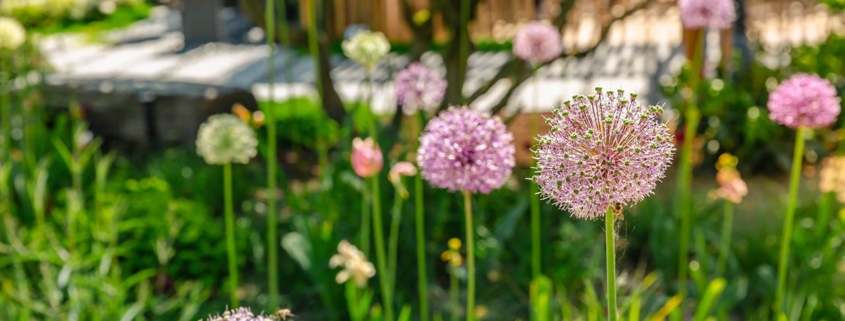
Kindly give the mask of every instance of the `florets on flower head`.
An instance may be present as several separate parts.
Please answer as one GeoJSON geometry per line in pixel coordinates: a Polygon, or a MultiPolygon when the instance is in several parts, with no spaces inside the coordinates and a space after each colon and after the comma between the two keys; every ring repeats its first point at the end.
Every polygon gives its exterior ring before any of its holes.
{"type": "Polygon", "coordinates": [[[223,314],[215,316],[211,316],[204,321],[273,321],[277,320],[275,317],[263,315],[257,315],[253,314],[249,308],[241,307],[239,308],[225,311],[223,314]]]}
{"type": "Polygon", "coordinates": [[[367,31],[365,30],[356,33],[342,43],[342,48],[345,55],[354,61],[362,65],[368,69],[374,68],[384,57],[390,51],[390,44],[386,37],[380,32],[367,31]]]}
{"type": "Polygon", "coordinates": [[[412,63],[408,67],[397,74],[394,82],[395,90],[397,96],[398,102],[402,107],[403,112],[407,115],[413,115],[419,110],[430,111],[439,106],[443,99],[447,83],[437,71],[428,68],[418,63],[412,63]]]}
{"type": "Polygon", "coordinates": [[[17,21],[10,18],[0,17],[0,50],[8,50],[13,51],[17,49],[22,45],[23,45],[26,39],[26,32],[23,26],[17,21]]]}
{"type": "Polygon", "coordinates": [[[736,19],[736,14],[733,0],[679,0],[678,6],[679,6],[682,22],[685,28],[692,29],[704,29],[708,28],[715,29],[728,29],[736,19]]]}
{"type": "Polygon", "coordinates": [[[804,127],[813,128],[824,127],[834,123],[840,112],[840,101],[836,94],[836,90],[830,82],[815,75],[805,74],[797,74],[782,82],[770,95],[768,105],[770,119],[778,123],[793,128],[804,127]]]}
{"type": "Polygon", "coordinates": [[[524,25],[515,36],[513,42],[513,52],[519,58],[536,64],[551,61],[559,57],[562,50],[562,38],[560,33],[552,26],[548,24],[539,22],[531,22],[524,25]]]}
{"type": "Polygon", "coordinates": [[[245,123],[235,116],[230,114],[217,114],[209,117],[207,121],[200,126],[196,143],[198,154],[209,164],[215,164],[220,165],[228,163],[240,163],[247,164],[249,160],[257,155],[257,147],[258,143],[255,132],[245,123]]]}

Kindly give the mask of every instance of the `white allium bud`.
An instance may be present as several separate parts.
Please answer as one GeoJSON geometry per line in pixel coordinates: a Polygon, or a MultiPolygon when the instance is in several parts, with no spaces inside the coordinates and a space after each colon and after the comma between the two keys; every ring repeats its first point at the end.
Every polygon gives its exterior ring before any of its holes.
{"type": "Polygon", "coordinates": [[[228,114],[220,114],[212,116],[204,123],[200,127],[196,143],[198,153],[207,163],[220,165],[228,163],[240,163],[247,164],[249,160],[257,155],[257,147],[258,143],[255,132],[245,123],[234,115],[228,114]]]}

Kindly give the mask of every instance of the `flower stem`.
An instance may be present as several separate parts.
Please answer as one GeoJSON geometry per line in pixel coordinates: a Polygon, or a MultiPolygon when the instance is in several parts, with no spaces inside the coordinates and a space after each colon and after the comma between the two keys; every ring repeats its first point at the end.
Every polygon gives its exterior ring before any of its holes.
{"type": "Polygon", "coordinates": [[[396,270],[398,238],[401,222],[403,200],[398,190],[397,191],[394,200],[393,208],[391,214],[391,223],[388,241],[388,268],[391,274],[390,275],[391,292],[394,292],[396,288],[396,270]]]}
{"type": "Polygon", "coordinates": [[[236,259],[236,253],[234,231],[235,225],[234,221],[232,193],[232,166],[230,162],[223,165],[224,173],[224,195],[225,221],[227,252],[229,274],[230,296],[230,300],[231,308],[235,308],[239,306],[239,301],[237,293],[238,289],[238,275],[236,259]]]}
{"type": "Polygon", "coordinates": [[[823,194],[822,194],[818,208],[818,209],[815,227],[815,233],[818,237],[822,237],[826,230],[829,225],[829,221],[832,210],[832,205],[835,201],[834,200],[835,194],[832,192],[828,192],[823,194]]]}
{"type": "Polygon", "coordinates": [[[467,251],[468,287],[467,294],[467,307],[466,311],[467,317],[467,321],[474,321],[474,315],[475,293],[476,279],[474,245],[473,223],[472,214],[471,195],[469,191],[463,190],[464,201],[467,251]]]}
{"type": "Polygon", "coordinates": [[[267,166],[268,180],[268,202],[267,231],[269,296],[268,305],[269,309],[277,309],[279,304],[278,291],[278,239],[277,235],[278,225],[278,213],[276,209],[277,201],[276,195],[277,161],[276,130],[274,97],[275,75],[275,63],[276,35],[275,0],[266,0],[266,19],[267,45],[269,50],[268,59],[268,95],[269,107],[266,113],[268,152],[267,166]]]}
{"type": "Polygon", "coordinates": [[[379,191],[379,177],[376,175],[371,178],[372,186],[372,198],[373,232],[376,249],[376,254],[377,258],[379,282],[381,286],[385,321],[393,321],[393,309],[392,296],[389,277],[391,273],[387,268],[383,230],[379,191]]]}
{"type": "Polygon", "coordinates": [[[724,214],[721,235],[721,241],[719,255],[716,270],[716,277],[723,277],[726,270],[727,260],[728,254],[730,250],[730,246],[732,234],[733,216],[734,203],[728,200],[724,200],[724,214]]]}
{"type": "Polygon", "coordinates": [[[454,266],[449,274],[450,274],[450,290],[451,312],[451,321],[458,321],[459,309],[459,288],[458,280],[454,266]]]}
{"type": "MultiPolygon", "coordinates": [[[[529,180],[530,194],[530,201],[532,248],[532,278],[536,278],[540,276],[541,272],[541,255],[540,202],[538,192],[538,187],[534,180],[529,180]]],[[[532,140],[532,149],[534,146],[533,142],[539,131],[539,114],[535,112],[532,115],[530,136],[532,140]]],[[[537,108],[538,90],[539,84],[536,75],[536,69],[533,69],[532,74],[534,93],[533,97],[534,101],[534,107],[537,108]]],[[[536,160],[532,156],[531,163],[532,170],[536,165],[536,160]]]]}
{"type": "Polygon", "coordinates": [[[615,260],[615,239],[614,224],[615,214],[611,206],[609,206],[606,211],[605,219],[606,231],[606,260],[607,282],[607,298],[608,304],[607,308],[608,314],[608,321],[617,321],[616,291],[615,260]]]}
{"type": "MultiPolygon", "coordinates": [[[[428,302],[426,256],[424,211],[423,190],[423,181],[420,173],[416,174],[415,178],[416,236],[417,258],[418,280],[418,288],[420,304],[420,321],[429,321],[429,306],[428,302]]],[[[415,131],[412,137],[417,138],[421,125],[421,119],[422,115],[417,115],[413,122],[415,131]]],[[[419,144],[417,139],[413,139],[415,148],[419,144]]]]}
{"type": "Polygon", "coordinates": [[[681,155],[679,177],[679,189],[680,199],[675,210],[679,213],[680,219],[679,262],[678,284],[680,294],[685,296],[687,289],[686,285],[689,260],[689,244],[691,231],[692,207],[691,201],[692,187],[692,161],[693,143],[701,115],[696,103],[698,83],[700,79],[703,60],[704,38],[703,31],[699,31],[693,51],[690,87],[692,93],[688,99],[684,119],[686,123],[684,129],[684,138],[681,155]]]}
{"type": "Polygon", "coordinates": [[[361,250],[365,255],[369,255],[370,245],[370,220],[371,214],[369,206],[370,198],[367,194],[367,188],[365,185],[362,192],[362,202],[361,235],[361,250]]]}
{"type": "Polygon", "coordinates": [[[784,219],[784,226],[781,241],[780,253],[778,263],[778,284],[775,299],[774,309],[776,314],[785,313],[785,302],[783,302],[786,282],[786,277],[788,265],[788,258],[789,254],[794,222],[794,218],[797,204],[797,197],[804,150],[804,138],[806,134],[806,128],[799,127],[796,134],[792,168],[791,172],[789,201],[784,219]]]}

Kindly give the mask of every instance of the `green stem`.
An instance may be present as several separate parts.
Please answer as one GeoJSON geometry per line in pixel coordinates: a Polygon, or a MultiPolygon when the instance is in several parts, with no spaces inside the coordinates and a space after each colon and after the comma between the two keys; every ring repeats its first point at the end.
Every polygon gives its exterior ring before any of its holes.
{"type": "Polygon", "coordinates": [[[316,0],[308,0],[308,9],[309,19],[308,36],[309,50],[313,60],[315,68],[315,85],[318,91],[318,95],[322,98],[323,92],[320,73],[318,33],[317,11],[316,0]]]}
{"type": "MultiPolygon", "coordinates": [[[[415,177],[415,196],[416,236],[417,258],[418,280],[418,288],[420,304],[420,321],[429,321],[429,310],[427,284],[426,254],[425,235],[424,209],[423,192],[423,182],[420,172],[415,177]]],[[[414,123],[415,132],[413,137],[417,137],[418,130],[421,126],[420,116],[415,118],[414,123]]],[[[414,139],[414,146],[418,146],[418,140],[414,139]]]]}
{"type": "MultiPolygon", "coordinates": [[[[11,117],[11,107],[10,98],[11,92],[10,88],[11,72],[10,63],[5,54],[0,53],[0,77],[0,125],[2,125],[2,133],[0,133],[0,144],[2,155],[0,155],[0,160],[5,164],[10,161],[11,141],[11,125],[10,121],[11,117]]],[[[10,199],[6,199],[9,195],[4,195],[4,203],[10,204],[10,199]]]]}
{"type": "Polygon", "coordinates": [[[829,225],[829,220],[832,210],[832,204],[834,204],[834,200],[835,194],[831,192],[827,192],[822,195],[820,200],[815,227],[815,236],[822,237],[826,230],[829,225]]]}
{"type": "Polygon", "coordinates": [[[680,294],[685,295],[687,290],[686,286],[689,258],[689,248],[692,213],[691,195],[692,191],[692,161],[693,143],[701,115],[696,103],[698,85],[703,58],[704,35],[702,30],[697,39],[693,56],[690,84],[692,94],[688,100],[684,118],[686,122],[680,162],[679,187],[680,200],[676,209],[680,217],[679,268],[678,278],[680,294]]]}
{"type": "Polygon", "coordinates": [[[361,230],[361,250],[365,255],[369,255],[370,243],[370,221],[371,213],[369,207],[370,198],[367,194],[367,187],[365,186],[362,192],[362,207],[361,230]]]}
{"type": "Polygon", "coordinates": [[[275,83],[275,65],[276,33],[275,0],[266,0],[266,25],[268,53],[268,93],[269,107],[265,114],[267,127],[268,157],[267,163],[268,181],[268,208],[267,227],[268,261],[268,273],[269,293],[268,308],[272,310],[278,308],[279,301],[278,278],[278,219],[276,191],[277,167],[277,153],[274,91],[275,83]]]}
{"type": "Polygon", "coordinates": [[[778,284],[774,303],[775,314],[785,313],[785,309],[786,304],[783,301],[785,292],[787,268],[793,229],[794,219],[797,203],[797,198],[803,157],[804,147],[804,139],[807,129],[799,127],[796,134],[792,168],[791,172],[789,201],[784,219],[784,226],[781,240],[780,253],[778,263],[778,284]]]}
{"type": "Polygon", "coordinates": [[[388,242],[388,269],[390,272],[390,276],[391,292],[395,291],[396,287],[396,268],[397,256],[398,236],[401,222],[402,206],[403,201],[397,190],[394,200],[394,204],[391,215],[391,223],[388,242]]]}
{"type": "Polygon", "coordinates": [[[379,281],[381,286],[385,320],[390,321],[394,321],[393,312],[392,293],[390,287],[389,275],[392,273],[387,269],[383,229],[379,191],[379,176],[377,174],[371,178],[372,182],[373,232],[376,249],[379,281]]]}
{"type": "Polygon", "coordinates": [[[474,247],[474,237],[471,199],[471,195],[469,191],[464,190],[463,193],[464,199],[467,253],[468,284],[467,295],[467,307],[466,311],[467,317],[467,321],[473,321],[474,319],[475,296],[476,278],[474,247]]]}
{"type": "Polygon", "coordinates": [[[605,221],[606,229],[606,263],[607,279],[608,321],[617,321],[616,291],[615,258],[615,237],[614,226],[615,214],[611,206],[609,206],[606,211],[605,221]]]}
{"type": "Polygon", "coordinates": [[[238,291],[238,276],[234,230],[235,226],[233,210],[232,181],[232,166],[230,162],[223,165],[224,173],[224,192],[225,222],[228,264],[229,274],[230,308],[236,308],[239,306],[238,291]]]}
{"type": "MultiPolygon", "coordinates": [[[[541,273],[541,240],[540,203],[537,184],[532,180],[529,181],[530,199],[532,249],[532,277],[535,278],[539,277],[541,273]]],[[[532,139],[532,150],[533,148],[533,143],[539,131],[539,113],[533,112],[530,131],[532,139]]],[[[537,108],[538,88],[538,82],[536,78],[536,68],[532,73],[534,92],[533,98],[534,102],[534,107],[537,108]]],[[[536,165],[536,160],[532,156],[531,165],[532,170],[536,165]]]]}
{"type": "Polygon", "coordinates": [[[451,321],[458,321],[459,311],[459,288],[458,279],[456,274],[455,267],[451,267],[450,276],[450,290],[451,312],[451,321]]]}
{"type": "Polygon", "coordinates": [[[716,271],[716,277],[723,277],[726,270],[727,258],[729,253],[732,234],[733,216],[734,203],[728,200],[724,200],[724,210],[723,225],[722,225],[720,250],[718,260],[716,271]]]}

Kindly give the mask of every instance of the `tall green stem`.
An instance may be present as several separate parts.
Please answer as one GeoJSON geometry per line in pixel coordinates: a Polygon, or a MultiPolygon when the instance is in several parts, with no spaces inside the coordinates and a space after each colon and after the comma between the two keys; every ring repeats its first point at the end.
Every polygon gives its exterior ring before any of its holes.
{"type": "Polygon", "coordinates": [[[818,210],[817,215],[815,227],[815,235],[819,237],[823,237],[823,233],[825,233],[827,228],[829,225],[829,220],[833,209],[832,206],[835,202],[834,198],[835,194],[831,192],[827,192],[821,196],[818,210]]]}
{"type": "Polygon", "coordinates": [[[277,163],[277,153],[274,90],[275,84],[275,63],[276,35],[275,0],[266,0],[266,25],[268,53],[268,108],[266,114],[268,153],[267,165],[268,179],[268,214],[267,221],[268,270],[269,296],[268,305],[269,309],[277,309],[279,304],[278,291],[278,239],[277,235],[278,227],[278,213],[276,209],[277,201],[276,195],[277,163]]]}
{"type": "Polygon", "coordinates": [[[229,287],[231,308],[235,308],[239,306],[238,291],[238,277],[236,252],[234,232],[235,225],[233,209],[232,180],[232,166],[230,162],[223,165],[224,173],[224,192],[225,222],[229,279],[229,287]]]}
{"type": "Polygon", "coordinates": [[[391,214],[391,223],[388,241],[388,269],[390,273],[391,292],[395,292],[396,286],[396,273],[398,238],[401,222],[402,208],[403,200],[400,194],[397,190],[394,200],[394,205],[391,214]]]}
{"type": "Polygon", "coordinates": [[[721,234],[721,241],[719,255],[716,270],[716,277],[723,277],[726,270],[727,260],[728,254],[730,250],[730,246],[732,235],[733,215],[734,203],[728,200],[724,200],[724,214],[721,234]]]}
{"type": "Polygon", "coordinates": [[[379,178],[377,174],[371,178],[372,186],[373,232],[376,249],[376,254],[377,258],[379,282],[381,287],[385,320],[389,321],[393,321],[393,310],[392,293],[390,285],[389,276],[392,273],[387,269],[383,231],[382,216],[381,214],[379,178]]]}
{"type": "MultiPolygon", "coordinates": [[[[0,80],[0,127],[2,131],[0,134],[0,162],[0,171],[5,167],[10,171],[11,169],[11,159],[10,155],[11,147],[11,125],[10,120],[11,116],[10,89],[11,70],[9,60],[4,52],[0,51],[0,80]]],[[[12,212],[12,203],[10,182],[0,180],[0,184],[4,184],[4,186],[0,186],[0,200],[5,206],[1,209],[10,213],[12,212]]]]}
{"type": "Polygon", "coordinates": [[[614,226],[615,214],[612,207],[607,207],[605,218],[606,232],[606,255],[607,289],[607,296],[608,304],[607,308],[608,314],[608,321],[617,321],[616,291],[615,260],[615,237],[614,226]]]}
{"type": "Polygon", "coordinates": [[[784,218],[784,226],[781,240],[780,253],[778,263],[778,284],[775,299],[774,307],[776,315],[786,312],[784,298],[788,265],[788,260],[794,223],[794,219],[797,203],[797,198],[803,157],[805,136],[807,129],[800,127],[796,131],[796,136],[790,182],[790,194],[786,214],[784,218]]]}
{"type": "Polygon", "coordinates": [[[367,187],[365,186],[362,192],[362,202],[361,233],[361,250],[365,255],[369,255],[370,243],[370,220],[371,214],[369,206],[370,197],[367,193],[367,187]]]}
{"type": "Polygon", "coordinates": [[[451,321],[458,321],[459,303],[459,285],[455,267],[451,267],[450,276],[450,289],[451,317],[451,321]]]}
{"type": "MultiPolygon", "coordinates": [[[[532,250],[532,277],[535,278],[539,277],[541,273],[541,240],[540,203],[537,184],[532,180],[529,181],[530,199],[532,250]]],[[[530,134],[533,149],[535,139],[539,130],[539,114],[535,111],[532,115],[530,134]]],[[[533,96],[534,106],[537,109],[538,90],[539,84],[536,75],[536,67],[532,73],[534,92],[533,96]]],[[[532,171],[536,164],[536,160],[532,156],[531,163],[532,171]]]]}
{"type": "Polygon", "coordinates": [[[692,155],[693,143],[701,115],[696,103],[699,78],[701,77],[701,67],[703,63],[704,32],[700,31],[694,47],[690,84],[691,94],[687,103],[684,119],[686,123],[680,163],[679,182],[679,189],[680,199],[675,210],[679,213],[680,219],[679,260],[679,292],[684,296],[687,290],[686,286],[689,258],[689,247],[692,213],[691,195],[692,191],[692,155]]]}
{"type": "Polygon", "coordinates": [[[467,307],[466,311],[467,317],[467,321],[473,321],[474,319],[475,296],[476,278],[474,246],[474,231],[472,212],[471,196],[470,191],[463,191],[465,212],[466,237],[467,249],[468,288],[467,291],[467,307]]]}
{"type": "MultiPolygon", "coordinates": [[[[418,291],[420,303],[420,321],[429,321],[429,310],[427,284],[426,254],[425,235],[424,209],[423,192],[423,183],[421,173],[417,173],[415,177],[415,212],[417,260],[418,278],[418,291]]],[[[418,114],[413,121],[414,127],[413,139],[415,151],[419,144],[416,138],[418,136],[422,121],[421,122],[422,115],[418,114]]]]}

